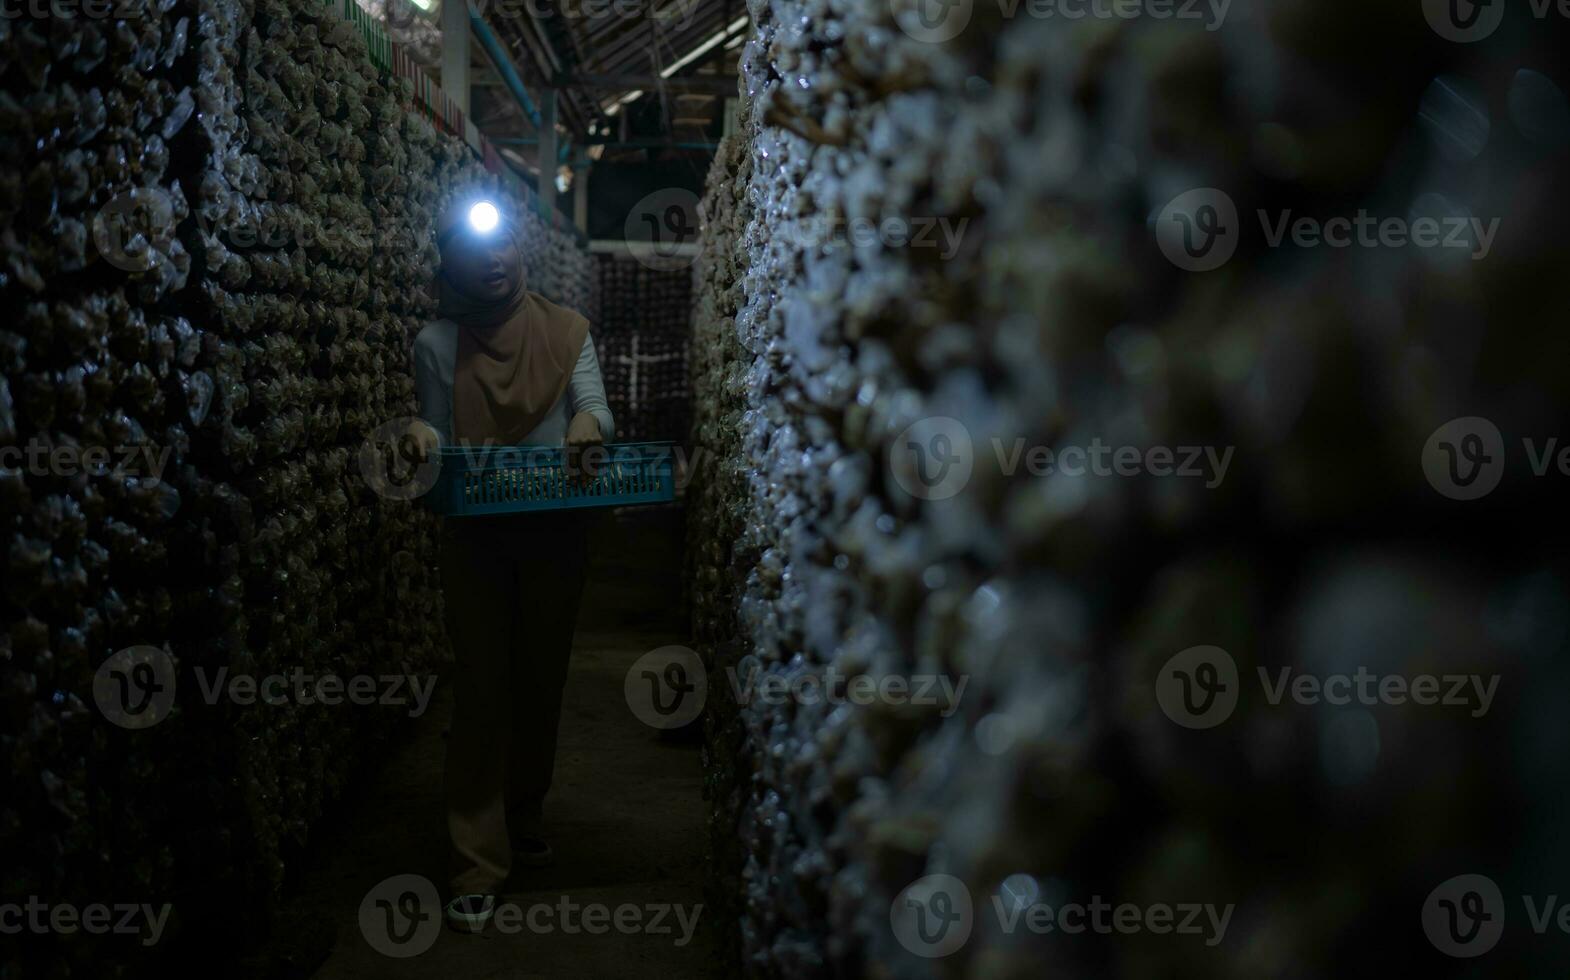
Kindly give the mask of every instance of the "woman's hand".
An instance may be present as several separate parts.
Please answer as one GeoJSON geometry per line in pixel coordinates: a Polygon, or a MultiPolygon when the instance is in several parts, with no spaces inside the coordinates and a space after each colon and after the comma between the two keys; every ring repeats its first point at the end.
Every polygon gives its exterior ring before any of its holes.
{"type": "Polygon", "coordinates": [[[590,412],[580,412],[571,420],[565,438],[566,446],[570,448],[603,444],[603,437],[597,420],[590,412]]]}
{"type": "Polygon", "coordinates": [[[596,457],[602,453],[584,450],[603,444],[603,436],[597,419],[589,412],[580,412],[571,420],[565,438],[569,474],[576,474],[579,485],[586,487],[597,474],[596,457]]]}
{"type": "Polygon", "coordinates": [[[441,444],[439,438],[432,426],[418,418],[411,420],[405,435],[415,448],[418,459],[422,461],[436,452],[441,444]]]}

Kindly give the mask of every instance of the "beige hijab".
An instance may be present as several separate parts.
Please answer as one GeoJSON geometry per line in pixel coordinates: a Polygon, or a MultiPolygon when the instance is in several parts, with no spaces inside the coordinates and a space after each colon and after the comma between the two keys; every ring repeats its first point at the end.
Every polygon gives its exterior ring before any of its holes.
{"type": "MultiPolygon", "coordinates": [[[[583,316],[552,303],[525,288],[523,270],[519,269],[514,293],[498,303],[480,303],[462,294],[442,275],[439,280],[439,315],[457,324],[458,338],[453,390],[453,435],[460,443],[517,445],[543,421],[566,390],[588,333],[589,323],[583,316]]],[[[450,214],[440,224],[445,228],[455,217],[450,214]]],[[[508,235],[514,235],[511,223],[506,224],[508,235]]]]}

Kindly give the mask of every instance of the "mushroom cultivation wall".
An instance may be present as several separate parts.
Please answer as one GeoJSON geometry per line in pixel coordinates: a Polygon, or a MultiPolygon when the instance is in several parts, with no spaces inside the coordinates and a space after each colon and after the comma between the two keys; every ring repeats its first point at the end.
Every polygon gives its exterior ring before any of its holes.
{"type": "MultiPolygon", "coordinates": [[[[428,675],[443,651],[433,517],[369,489],[360,451],[377,425],[414,413],[409,344],[432,308],[433,216],[458,186],[497,186],[465,147],[414,112],[410,85],[373,70],[360,35],[330,7],[304,1],[126,0],[113,20],[83,16],[0,20],[0,372],[0,446],[45,449],[42,460],[7,455],[0,476],[6,555],[0,629],[0,889],[5,901],[173,903],[162,943],[220,947],[257,934],[314,822],[410,707],[207,702],[203,687],[235,676],[428,675]],[[116,682],[172,689],[173,702],[123,729],[104,716],[116,682]],[[114,453],[92,472],[50,461],[95,446],[114,453]],[[157,647],[141,675],[108,663],[117,650],[157,647]],[[123,468],[122,449],[147,454],[123,468]]],[[[524,211],[530,286],[584,310],[592,287],[587,255],[524,211]]],[[[140,950],[132,939],[0,937],[0,963],[92,964],[104,976],[140,950]]]]}
{"type": "Polygon", "coordinates": [[[602,253],[596,256],[594,336],[609,403],[617,426],[616,442],[686,441],[691,423],[689,355],[692,306],[692,272],[690,263],[678,260],[663,268],[655,258],[638,260],[602,253]]]}
{"type": "MultiPolygon", "coordinates": [[[[1453,875],[1487,873],[1511,896],[1555,893],[1550,865],[1563,867],[1566,765],[1564,559],[1548,502],[1558,483],[1533,476],[1521,439],[1545,446],[1566,417],[1563,169],[1570,135],[1557,23],[1530,24],[1469,48],[1430,32],[1416,2],[1285,0],[1233,5],[1222,29],[1171,19],[1036,18],[1026,5],[944,4],[972,20],[946,44],[915,40],[936,27],[901,0],[751,2],[757,32],[743,58],[741,129],[721,147],[709,178],[694,322],[695,443],[709,455],[688,496],[694,631],[710,670],[707,766],[720,901],[739,916],[729,949],[751,977],[1308,976],[1458,970],[1423,937],[1425,899],[1453,875]],[[1474,249],[1271,247],[1256,214],[1354,218],[1361,208],[1377,216],[1468,215],[1500,220],[1489,256],[1474,249]],[[1269,703],[1255,674],[1356,672],[1498,677],[1492,709],[1269,703]],[[1089,902],[1235,905],[1223,942],[1172,935],[1004,932],[997,904],[1089,902]],[[812,695],[736,698],[726,671],[781,678],[941,676],[968,682],[951,717],[937,705],[836,703],[812,695]],[[1019,449],[1112,446],[1232,451],[1226,476],[1069,475],[1006,465],[1019,449]],[[1226,192],[1241,215],[1237,254],[1222,269],[1192,272],[1163,257],[1155,233],[1168,201],[1205,187],[1226,192]],[[1158,708],[1156,678],[1177,653],[1218,646],[1237,664],[1241,687],[1233,716],[1209,731],[1182,728],[1158,708]],[[1506,476],[1485,500],[1447,496],[1431,433],[1461,416],[1485,416],[1505,435],[1506,476]],[[895,934],[902,890],[931,873],[958,877],[973,901],[968,942],[940,950],[895,934]],[[918,481],[911,442],[971,473],[967,483],[918,481]],[[912,237],[941,219],[958,232],[951,248],[912,237]]],[[[1489,967],[1550,961],[1564,950],[1511,924],[1489,967]]]]}

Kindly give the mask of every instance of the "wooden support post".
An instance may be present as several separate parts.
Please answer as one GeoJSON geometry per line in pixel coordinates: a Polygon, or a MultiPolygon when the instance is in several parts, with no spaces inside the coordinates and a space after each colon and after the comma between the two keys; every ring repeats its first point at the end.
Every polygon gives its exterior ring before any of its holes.
{"type": "Polygon", "coordinates": [[[587,154],[582,154],[579,159],[574,175],[574,215],[575,225],[582,234],[587,235],[588,205],[588,185],[591,169],[587,154]]]}

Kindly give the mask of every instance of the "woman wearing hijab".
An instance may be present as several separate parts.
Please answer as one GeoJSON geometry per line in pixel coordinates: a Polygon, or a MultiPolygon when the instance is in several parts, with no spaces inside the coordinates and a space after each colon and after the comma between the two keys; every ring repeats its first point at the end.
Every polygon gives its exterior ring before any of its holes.
{"type": "MultiPolygon", "coordinates": [[[[513,866],[544,866],[553,856],[541,833],[541,804],[551,781],[562,695],[586,565],[586,524],[572,512],[444,518],[440,562],[449,636],[457,663],[454,712],[447,747],[444,787],[453,858],[447,919],[453,926],[479,932],[494,914],[495,896],[513,866]]],[[[452,208],[438,222],[440,319],[425,326],[415,341],[414,360],[420,415],[430,428],[419,437],[427,450],[437,445],[586,446],[611,438],[613,427],[587,319],[528,290],[515,228],[492,205],[463,203],[452,208]]]]}

